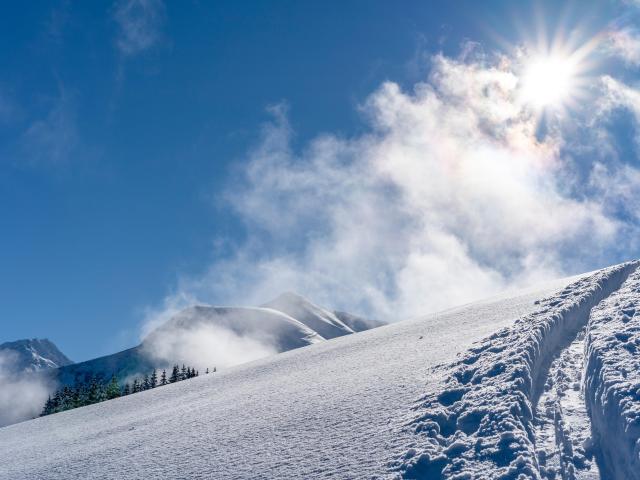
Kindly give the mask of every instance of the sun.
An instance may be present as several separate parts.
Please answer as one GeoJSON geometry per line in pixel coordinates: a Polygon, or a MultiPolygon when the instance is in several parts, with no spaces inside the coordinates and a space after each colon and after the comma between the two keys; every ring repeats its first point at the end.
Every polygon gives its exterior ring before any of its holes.
{"type": "Polygon", "coordinates": [[[521,80],[521,93],[523,101],[537,109],[563,106],[570,101],[575,94],[578,87],[577,77],[579,73],[579,67],[570,56],[552,55],[538,55],[528,60],[524,68],[521,80]]]}
{"type": "Polygon", "coordinates": [[[526,109],[533,112],[538,119],[549,118],[564,118],[567,114],[576,109],[588,99],[593,86],[596,73],[599,69],[599,46],[605,34],[598,32],[594,32],[578,23],[570,29],[568,25],[557,24],[554,32],[550,31],[549,26],[545,26],[544,16],[537,13],[538,23],[537,28],[527,31],[523,28],[520,32],[522,41],[513,43],[503,40],[503,44],[513,55],[513,72],[517,78],[517,102],[526,109]]]}

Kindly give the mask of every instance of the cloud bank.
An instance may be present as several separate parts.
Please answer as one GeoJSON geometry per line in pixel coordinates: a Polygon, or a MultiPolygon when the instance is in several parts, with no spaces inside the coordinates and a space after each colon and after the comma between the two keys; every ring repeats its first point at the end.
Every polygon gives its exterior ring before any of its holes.
{"type": "MultiPolygon", "coordinates": [[[[384,84],[367,99],[361,110],[368,124],[368,133],[350,139],[330,134],[318,136],[297,152],[291,146],[292,129],[287,120],[286,106],[272,107],[273,121],[264,127],[262,140],[250,154],[240,180],[224,197],[246,228],[247,242],[233,246],[231,255],[213,263],[205,276],[183,279],[178,290],[209,302],[257,304],[286,290],[297,291],[319,303],[392,321],[441,309],[551,277],[583,271],[611,261],[618,254],[631,254],[630,234],[637,234],[638,222],[603,204],[615,195],[623,173],[631,182],[639,173],[633,164],[614,169],[598,155],[586,164],[577,165],[573,153],[590,148],[597,152],[597,134],[605,127],[588,120],[584,112],[573,112],[570,119],[548,118],[545,135],[540,135],[537,114],[519,101],[518,65],[510,57],[468,53],[463,60],[434,56],[428,79],[407,92],[391,81],[384,84]],[[577,131],[591,129],[585,144],[576,144],[577,131]]],[[[607,117],[606,99],[614,98],[610,87],[594,94],[603,102],[599,119],[607,117]]]]}

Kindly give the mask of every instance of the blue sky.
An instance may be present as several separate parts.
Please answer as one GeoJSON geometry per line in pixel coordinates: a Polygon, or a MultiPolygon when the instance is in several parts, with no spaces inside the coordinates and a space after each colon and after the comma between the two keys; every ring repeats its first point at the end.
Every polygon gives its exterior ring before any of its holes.
{"type": "MultiPolygon", "coordinates": [[[[539,211],[530,198],[551,197],[561,219],[577,208],[585,223],[545,234],[554,243],[531,242],[518,236],[503,263],[484,242],[491,232],[470,232],[452,224],[419,255],[449,264],[439,251],[461,248],[474,290],[470,297],[494,292],[515,279],[517,284],[639,256],[636,246],[617,239],[635,232],[637,221],[624,195],[635,198],[635,116],[633,90],[640,60],[634,58],[634,2],[516,2],[503,1],[305,2],[171,2],[131,0],[114,2],[33,2],[28,9],[14,2],[4,2],[0,21],[0,314],[3,341],[29,337],[49,337],[74,360],[84,360],[136,344],[143,323],[193,300],[220,303],[257,303],[282,289],[297,290],[327,304],[385,318],[415,314],[442,303],[412,304],[410,285],[423,285],[412,247],[388,249],[390,233],[380,236],[381,254],[399,260],[373,268],[367,257],[351,265],[338,256],[322,260],[322,265],[342,264],[351,276],[333,277],[317,265],[318,254],[349,244],[352,237],[341,238],[335,230],[351,207],[411,195],[424,199],[407,205],[429,211],[437,205],[393,172],[374,193],[367,186],[328,182],[358,174],[351,170],[318,168],[328,148],[351,166],[356,157],[370,155],[372,134],[377,152],[399,135],[396,124],[380,126],[385,108],[370,106],[377,101],[407,100],[396,93],[380,93],[386,80],[409,93],[422,81],[432,85],[444,104],[461,99],[459,92],[447,92],[442,78],[454,85],[462,64],[491,70],[493,51],[513,56],[515,47],[535,37],[537,11],[547,32],[580,28],[584,40],[606,28],[609,55],[600,54],[591,76],[614,75],[617,83],[608,85],[609,95],[590,99],[604,112],[597,128],[608,140],[609,150],[589,140],[588,115],[582,112],[576,129],[550,124],[561,159],[573,158],[571,179],[549,188],[546,173],[522,199],[523,212],[539,211]],[[296,171],[302,169],[294,181],[343,192],[330,199],[268,179],[271,173],[296,171]],[[580,249],[586,224],[612,230],[585,254],[580,249]],[[300,213],[296,206],[310,198],[327,204],[300,213]],[[342,188],[362,193],[350,205],[342,188]],[[604,213],[592,206],[606,199],[613,206],[604,213]],[[607,182],[626,185],[623,193],[615,194],[607,182]],[[611,178],[624,174],[627,184],[611,178]],[[606,167],[594,167],[594,157],[606,167]],[[445,61],[433,64],[438,53],[445,61]]],[[[416,219],[403,208],[377,212],[391,220],[383,225],[372,221],[358,227],[364,236],[393,230],[400,236],[416,219]]],[[[445,280],[424,286],[452,303],[468,298],[445,280]]],[[[443,203],[465,205],[466,200],[443,193],[443,203]]],[[[432,262],[423,268],[444,279],[432,262]]],[[[367,212],[358,212],[352,222],[367,218],[367,212]]],[[[417,221],[428,224],[432,218],[426,213],[417,221]]],[[[567,167],[551,176],[566,178],[567,167]]]]}

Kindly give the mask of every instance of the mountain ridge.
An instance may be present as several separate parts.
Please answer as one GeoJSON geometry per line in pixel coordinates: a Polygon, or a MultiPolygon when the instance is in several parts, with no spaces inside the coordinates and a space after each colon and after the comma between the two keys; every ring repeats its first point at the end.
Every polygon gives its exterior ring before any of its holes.
{"type": "Polygon", "coordinates": [[[67,357],[53,342],[46,338],[41,339],[35,338],[30,339],[23,339],[7,342],[0,344],[0,354],[4,354],[8,357],[6,362],[5,368],[9,369],[12,374],[35,372],[62,367],[75,363],[67,357]]]}

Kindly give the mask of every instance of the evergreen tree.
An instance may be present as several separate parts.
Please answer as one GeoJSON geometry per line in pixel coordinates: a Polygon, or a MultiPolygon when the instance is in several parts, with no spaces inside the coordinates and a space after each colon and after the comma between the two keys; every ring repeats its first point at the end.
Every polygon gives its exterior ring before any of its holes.
{"type": "Polygon", "coordinates": [[[116,375],[114,374],[111,379],[106,389],[106,399],[112,399],[116,398],[120,396],[120,389],[116,375]]]}
{"type": "Polygon", "coordinates": [[[140,385],[138,380],[137,378],[133,380],[132,393],[138,393],[140,390],[140,385]]]}
{"type": "Polygon", "coordinates": [[[185,366],[183,363],[180,373],[180,380],[186,380],[184,379],[188,378],[187,376],[187,371],[185,366]]]}
{"type": "Polygon", "coordinates": [[[49,414],[53,413],[54,407],[54,403],[50,395],[49,395],[42,412],[40,416],[50,415],[49,414]]]}
{"type": "Polygon", "coordinates": [[[92,404],[100,402],[102,399],[102,390],[101,386],[98,381],[97,378],[93,377],[88,390],[87,400],[87,404],[92,404]]]}
{"type": "Polygon", "coordinates": [[[130,394],[131,392],[131,388],[129,383],[126,383],[123,388],[122,392],[122,396],[125,396],[130,394]]]}
{"type": "Polygon", "coordinates": [[[57,390],[54,395],[53,399],[52,412],[50,413],[56,413],[60,411],[61,401],[61,394],[60,390],[57,390]]]}
{"type": "Polygon", "coordinates": [[[167,384],[168,383],[167,380],[166,370],[163,369],[160,380],[160,385],[163,386],[167,384]]]}
{"type": "Polygon", "coordinates": [[[72,399],[72,407],[70,408],[77,408],[81,406],[82,406],[81,387],[77,385],[73,388],[72,399]]]}
{"type": "Polygon", "coordinates": [[[150,388],[156,388],[158,381],[157,373],[156,369],[154,369],[151,375],[150,380],[150,388]]]}
{"type": "Polygon", "coordinates": [[[173,368],[172,373],[169,380],[171,382],[169,383],[174,383],[180,380],[180,375],[177,363],[176,365],[173,366],[173,368]]]}
{"type": "Polygon", "coordinates": [[[144,379],[142,385],[142,390],[147,390],[151,388],[150,386],[150,382],[149,375],[147,374],[145,374],[144,379]]]}
{"type": "Polygon", "coordinates": [[[63,411],[68,410],[72,408],[72,391],[70,387],[64,386],[60,394],[59,407],[59,411],[63,411]]]}
{"type": "Polygon", "coordinates": [[[209,374],[209,369],[207,366],[205,373],[205,374],[209,374]]]}

